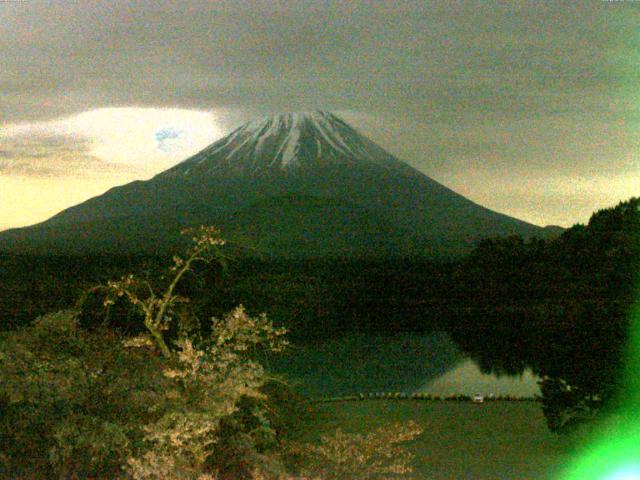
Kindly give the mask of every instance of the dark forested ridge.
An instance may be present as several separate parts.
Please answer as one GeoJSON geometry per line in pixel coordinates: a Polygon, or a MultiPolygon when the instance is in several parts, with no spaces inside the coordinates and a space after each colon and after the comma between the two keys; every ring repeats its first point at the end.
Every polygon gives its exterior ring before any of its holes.
{"type": "MultiPolygon", "coordinates": [[[[302,261],[239,258],[229,261],[226,270],[216,266],[201,266],[194,269],[192,281],[183,283],[180,293],[192,300],[190,307],[201,320],[220,314],[241,303],[252,313],[267,312],[273,321],[289,327],[294,338],[309,339],[340,335],[346,331],[389,333],[401,331],[434,330],[442,320],[451,304],[449,281],[453,265],[421,259],[372,259],[368,260],[322,259],[302,261]]],[[[88,288],[131,272],[147,277],[155,283],[162,283],[163,268],[168,259],[161,257],[137,256],[110,257],[100,256],[2,256],[0,262],[4,280],[0,286],[0,321],[3,329],[25,324],[43,313],[74,305],[88,288]]],[[[116,303],[109,313],[110,321],[124,327],[135,324],[132,311],[116,303]]],[[[85,309],[91,309],[91,318],[103,318],[104,314],[100,298],[91,295],[85,302],[85,309]]]]}
{"type": "Polygon", "coordinates": [[[84,291],[93,286],[129,272],[150,272],[159,267],[159,259],[151,257],[137,256],[105,256],[20,255],[2,254],[0,260],[0,331],[27,324],[41,314],[73,306],[78,300],[84,291]]]}

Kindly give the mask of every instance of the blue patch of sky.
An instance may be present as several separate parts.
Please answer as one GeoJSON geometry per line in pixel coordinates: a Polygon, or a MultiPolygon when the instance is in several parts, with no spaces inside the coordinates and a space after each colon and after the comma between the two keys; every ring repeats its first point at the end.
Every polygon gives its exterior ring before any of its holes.
{"type": "Polygon", "coordinates": [[[168,152],[171,147],[171,141],[180,138],[182,132],[172,127],[166,127],[156,132],[155,135],[158,145],[158,149],[164,152],[168,152]]]}

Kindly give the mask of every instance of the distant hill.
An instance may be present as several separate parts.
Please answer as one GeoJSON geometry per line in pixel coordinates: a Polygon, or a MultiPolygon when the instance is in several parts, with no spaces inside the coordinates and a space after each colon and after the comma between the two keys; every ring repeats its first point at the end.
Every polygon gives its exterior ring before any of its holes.
{"type": "Polygon", "coordinates": [[[557,238],[563,234],[567,229],[567,228],[556,225],[548,225],[543,227],[542,227],[541,231],[536,235],[540,238],[551,240],[557,238]]]}
{"type": "Polygon", "coordinates": [[[490,236],[516,234],[528,237],[549,233],[542,228],[477,205],[399,160],[331,113],[315,112],[281,115],[247,123],[192,157],[147,181],[135,181],[63,211],[43,223],[0,233],[0,251],[31,253],[161,253],[176,249],[182,227],[200,224],[219,224],[227,238],[265,255],[292,257],[406,255],[455,255],[468,251],[476,240],[490,236]]]}

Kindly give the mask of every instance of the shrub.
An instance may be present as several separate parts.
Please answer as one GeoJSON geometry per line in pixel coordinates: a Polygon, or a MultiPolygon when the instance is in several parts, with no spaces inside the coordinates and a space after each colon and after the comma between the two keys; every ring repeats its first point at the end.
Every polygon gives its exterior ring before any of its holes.
{"type": "Polygon", "coordinates": [[[256,359],[260,351],[280,352],[286,345],[285,330],[273,326],[266,316],[250,317],[240,305],[221,319],[212,319],[208,335],[182,325],[174,342],[167,335],[177,305],[188,301],[174,294],[176,285],[195,261],[208,261],[217,256],[210,251],[223,243],[216,230],[205,226],[194,232],[194,245],[183,258],[175,256],[168,287],[159,295],[149,283],[131,275],[92,290],[106,292],[106,305],[115,297],[124,297],[143,312],[146,334],[128,338],[104,326],[88,330],[79,327],[78,311],[68,310],[41,316],[29,326],[0,336],[0,475],[4,478],[30,478],[166,480],[289,479],[282,460],[285,444],[294,444],[288,458],[302,461],[298,479],[348,479],[407,478],[410,456],[400,446],[420,433],[414,424],[381,430],[366,436],[338,433],[322,438],[320,445],[299,445],[294,437],[281,434],[293,422],[285,416],[297,410],[282,389],[276,398],[274,382],[256,359]]]}
{"type": "Polygon", "coordinates": [[[160,358],[151,352],[134,351],[123,346],[119,337],[106,330],[87,331],[78,328],[76,311],[63,311],[40,317],[29,326],[3,335],[0,342],[0,404],[4,405],[0,425],[3,455],[6,459],[2,475],[6,478],[20,478],[24,476],[71,478],[75,475],[84,476],[90,471],[95,478],[113,478],[120,474],[120,466],[128,456],[132,445],[141,438],[137,426],[145,419],[154,418],[150,406],[162,404],[162,393],[167,387],[168,381],[158,374],[161,370],[160,358]],[[31,458],[23,453],[30,452],[31,458]]]}
{"type": "Polygon", "coordinates": [[[345,433],[339,429],[332,435],[323,435],[319,444],[308,444],[292,447],[292,452],[298,456],[298,461],[302,466],[299,471],[300,479],[345,480],[386,480],[410,478],[413,471],[411,464],[413,457],[405,448],[403,444],[412,440],[421,433],[421,429],[413,421],[406,424],[386,425],[367,435],[345,433]]]}

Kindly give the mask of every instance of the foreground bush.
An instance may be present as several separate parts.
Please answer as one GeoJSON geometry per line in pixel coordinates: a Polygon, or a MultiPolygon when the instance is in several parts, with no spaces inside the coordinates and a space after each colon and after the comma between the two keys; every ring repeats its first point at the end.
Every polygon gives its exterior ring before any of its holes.
{"type": "Polygon", "coordinates": [[[211,337],[197,345],[188,338],[176,343],[175,359],[169,361],[161,355],[150,337],[122,338],[105,329],[86,331],[78,327],[76,311],[59,312],[39,318],[30,327],[5,335],[0,341],[0,392],[3,478],[18,478],[36,473],[49,478],[118,478],[126,474],[135,479],[152,478],[196,478],[202,472],[213,472],[218,466],[209,461],[217,447],[224,447],[227,454],[233,444],[234,455],[227,455],[225,466],[239,478],[272,462],[267,453],[278,445],[276,432],[270,423],[272,407],[262,389],[269,379],[261,366],[243,354],[253,346],[267,341],[277,349],[277,333],[266,320],[248,317],[242,308],[237,308],[222,321],[215,321],[211,337]]]}
{"type": "Polygon", "coordinates": [[[419,434],[414,425],[385,430],[365,437],[338,432],[334,437],[324,437],[320,446],[293,444],[282,428],[292,423],[282,415],[297,410],[283,407],[282,396],[266,395],[279,391],[256,358],[259,351],[277,352],[285,348],[284,329],[275,328],[264,315],[251,318],[240,305],[221,319],[212,318],[209,326],[193,328],[194,322],[179,306],[189,301],[173,293],[178,283],[194,262],[218,258],[215,249],[223,243],[215,229],[204,227],[192,232],[194,244],[184,258],[175,256],[168,283],[159,294],[150,283],[130,275],[92,290],[105,293],[104,304],[108,305],[121,296],[143,312],[146,334],[129,338],[103,325],[92,329],[81,329],[75,309],[41,316],[29,326],[0,336],[0,476],[13,479],[27,478],[169,480],[293,479],[285,465],[298,471],[298,479],[377,478],[407,478],[410,457],[398,446],[419,434]]]}
{"type": "Polygon", "coordinates": [[[142,441],[141,425],[158,417],[166,402],[163,392],[170,388],[170,380],[161,375],[163,366],[155,351],[125,348],[119,337],[106,330],[85,331],[78,328],[75,311],[64,311],[40,317],[30,326],[3,336],[0,340],[0,431],[4,462],[0,468],[3,478],[60,478],[87,477],[94,474],[96,478],[112,478],[120,473],[120,467],[142,441]]]}

